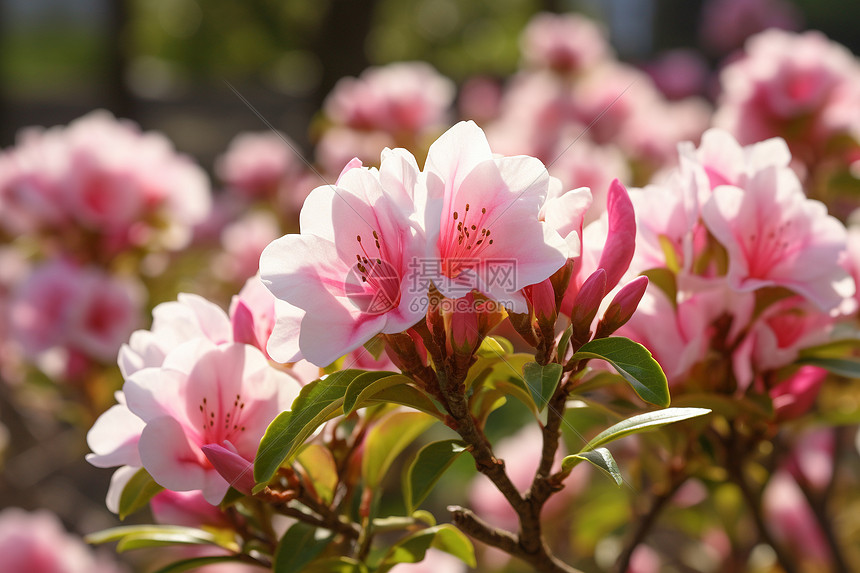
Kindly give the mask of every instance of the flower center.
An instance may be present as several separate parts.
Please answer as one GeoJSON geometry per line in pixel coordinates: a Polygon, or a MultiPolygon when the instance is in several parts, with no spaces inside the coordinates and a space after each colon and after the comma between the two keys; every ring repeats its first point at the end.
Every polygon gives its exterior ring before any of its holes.
{"type": "Polygon", "coordinates": [[[199,406],[199,410],[202,416],[203,443],[221,443],[225,440],[236,441],[232,438],[238,433],[245,432],[246,428],[241,419],[245,408],[245,403],[240,394],[236,394],[235,398],[229,410],[225,412],[219,408],[211,409],[207,397],[203,398],[199,406]]]}
{"type": "Polygon", "coordinates": [[[478,216],[467,202],[461,219],[458,211],[454,211],[449,225],[448,240],[442,253],[444,261],[442,271],[444,275],[450,278],[455,278],[464,270],[474,265],[484,250],[494,242],[489,227],[484,225],[487,209],[482,207],[478,216]]]}
{"type": "Polygon", "coordinates": [[[377,231],[372,231],[376,255],[373,254],[373,247],[367,250],[360,234],[356,238],[360,252],[355,255],[356,261],[351,271],[352,278],[345,285],[347,297],[355,303],[362,311],[374,314],[379,314],[387,312],[397,307],[400,301],[400,277],[398,271],[387,261],[377,231]]]}

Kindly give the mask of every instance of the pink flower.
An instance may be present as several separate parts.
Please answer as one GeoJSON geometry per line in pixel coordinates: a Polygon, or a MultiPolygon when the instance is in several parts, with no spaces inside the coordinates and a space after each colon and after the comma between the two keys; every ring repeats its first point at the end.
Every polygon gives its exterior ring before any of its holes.
{"type": "Polygon", "coordinates": [[[774,136],[782,136],[788,141],[796,158],[807,164],[813,163],[827,153],[827,143],[836,135],[857,133],[860,120],[854,111],[860,101],[860,65],[846,48],[830,41],[820,33],[812,31],[796,34],[770,29],[753,37],[747,42],[745,56],[726,67],[720,77],[724,91],[713,123],[732,132],[741,143],[750,143],[774,136]]]}
{"type": "MultiPolygon", "coordinates": [[[[249,345],[230,344],[217,347],[182,348],[181,352],[196,354],[193,360],[183,356],[184,363],[140,370],[129,377],[123,388],[129,410],[145,422],[138,445],[142,465],[158,483],[174,491],[201,490],[206,500],[214,504],[219,502],[231,484],[217,471],[225,466],[213,467],[202,448],[209,445],[220,446],[251,463],[266,427],[278,413],[288,408],[298,393],[299,385],[285,373],[272,368],[260,352],[249,345]]],[[[230,474],[231,480],[240,480],[242,476],[230,474]]]]}
{"type": "Polygon", "coordinates": [[[708,201],[702,207],[702,218],[712,234],[726,248],[729,257],[728,282],[731,287],[743,291],[750,291],[769,286],[785,287],[805,297],[825,311],[835,308],[846,298],[855,294],[853,281],[839,263],[846,246],[846,230],[838,220],[828,215],[824,204],[805,197],[799,181],[791,172],[770,167],[759,171],[749,180],[744,189],[728,185],[717,187],[708,201]]]}
{"type": "Polygon", "coordinates": [[[256,133],[249,132],[240,134],[233,138],[226,152],[216,160],[215,171],[228,188],[248,198],[273,197],[278,191],[280,187],[299,177],[304,170],[300,160],[293,148],[298,148],[285,135],[268,131],[256,133]]]}
{"type": "Polygon", "coordinates": [[[58,518],[46,510],[39,510],[29,513],[17,508],[9,507],[0,512],[0,553],[3,557],[3,570],[16,573],[116,573],[123,570],[119,565],[95,555],[91,549],[85,545],[81,539],[66,532],[58,518]]]}
{"type": "Polygon", "coordinates": [[[577,14],[559,14],[539,13],[529,22],[521,38],[521,45],[524,61],[527,66],[546,68],[562,73],[580,73],[611,55],[611,49],[607,41],[605,32],[594,22],[577,14]]]}
{"type": "Polygon", "coordinates": [[[142,133],[134,123],[114,119],[108,112],[92,113],[62,127],[42,131],[33,129],[22,133],[17,147],[11,150],[0,163],[0,205],[11,215],[0,220],[14,230],[40,231],[57,238],[66,247],[70,239],[83,243],[92,243],[91,234],[97,235],[99,255],[111,256],[127,248],[144,246],[159,249],[174,249],[184,246],[190,238],[192,226],[206,218],[211,202],[208,182],[204,172],[186,157],[178,155],[164,136],[153,133],[142,133]]]}
{"type": "Polygon", "coordinates": [[[749,37],[770,28],[778,28],[788,30],[796,30],[800,28],[802,18],[796,7],[790,2],[783,0],[709,0],[703,4],[700,31],[703,44],[713,52],[725,54],[742,47],[745,40],[749,37]]]}
{"type": "Polygon", "coordinates": [[[395,135],[402,132],[417,133],[444,122],[445,115],[453,100],[454,86],[451,81],[438,73],[428,64],[421,62],[400,62],[381,67],[375,67],[365,70],[359,78],[342,78],[324,103],[324,109],[329,118],[336,123],[355,129],[384,131],[395,135]]]}
{"type": "Polygon", "coordinates": [[[439,261],[438,273],[432,279],[441,293],[450,298],[458,298],[475,289],[492,299],[510,305],[515,312],[526,312],[527,308],[519,289],[547,279],[564,264],[569,254],[567,246],[561,236],[538,216],[548,191],[549,177],[544,166],[536,159],[529,157],[493,157],[483,131],[472,122],[461,122],[450,129],[431,145],[425,167],[428,201],[426,230],[429,259],[439,261]]]}
{"type": "Polygon", "coordinates": [[[20,342],[25,354],[32,359],[53,347],[81,353],[95,360],[105,362],[112,360],[120,346],[139,322],[143,295],[141,287],[132,281],[112,277],[95,267],[80,267],[64,260],[53,260],[38,266],[17,288],[12,302],[11,315],[12,336],[20,342]]]}
{"type": "Polygon", "coordinates": [[[177,300],[159,304],[153,310],[153,323],[150,330],[139,330],[132,333],[129,342],[120,348],[118,359],[120,369],[124,377],[128,377],[137,371],[147,367],[158,367],[162,365],[168,353],[184,343],[197,339],[203,339],[215,345],[225,344],[233,341],[231,324],[227,315],[220,307],[198,295],[179,293],[177,300]]]}
{"type": "Polygon", "coordinates": [[[255,211],[247,214],[225,227],[221,234],[221,243],[222,251],[216,256],[215,269],[220,278],[240,284],[257,273],[259,268],[259,258],[265,246],[282,234],[276,218],[271,212],[263,211],[255,211]]]}
{"type": "Polygon", "coordinates": [[[812,408],[819,391],[827,376],[827,370],[813,366],[803,366],[788,379],[771,388],[769,394],[772,400],[776,418],[780,420],[790,420],[802,416],[812,408]]]}
{"type": "Polygon", "coordinates": [[[268,352],[274,359],[285,362],[295,359],[296,341],[302,357],[322,367],[362,345],[377,334],[402,332],[420,320],[426,310],[427,285],[420,287],[418,263],[424,251],[423,234],[403,206],[414,205],[412,196],[418,175],[416,165],[399,152],[384,153],[380,170],[355,167],[344,171],[335,185],[318,187],[307,198],[300,217],[301,234],[287,235],[270,243],[259,260],[262,280],[277,298],[291,305],[288,320],[276,322],[271,339],[281,341],[282,347],[269,342],[268,352]]]}
{"type": "Polygon", "coordinates": [[[763,506],[768,523],[772,528],[777,541],[790,548],[798,561],[810,564],[815,568],[827,568],[829,561],[829,553],[826,541],[802,492],[788,473],[784,471],[778,471],[769,481],[763,496],[763,506]]]}
{"type": "Polygon", "coordinates": [[[696,51],[685,49],[675,49],[661,54],[654,60],[645,65],[644,69],[649,75],[659,90],[670,100],[674,100],[704,94],[709,73],[706,60],[696,51]]]}

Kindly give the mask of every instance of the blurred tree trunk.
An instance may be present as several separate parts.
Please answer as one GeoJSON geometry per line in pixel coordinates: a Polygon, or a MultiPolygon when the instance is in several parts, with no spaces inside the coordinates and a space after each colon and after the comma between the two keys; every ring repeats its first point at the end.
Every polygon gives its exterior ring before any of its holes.
{"type": "Polygon", "coordinates": [[[125,79],[128,62],[128,41],[130,4],[129,0],[103,0],[107,10],[107,22],[106,39],[107,57],[105,74],[107,82],[107,107],[118,117],[134,118],[136,111],[134,98],[125,79]]]}
{"type": "Polygon", "coordinates": [[[314,96],[314,103],[317,108],[321,106],[326,96],[334,86],[338,79],[345,76],[357,76],[369,65],[365,44],[374,16],[376,0],[330,0],[328,11],[319,29],[313,50],[320,59],[323,71],[320,83],[314,96]]]}

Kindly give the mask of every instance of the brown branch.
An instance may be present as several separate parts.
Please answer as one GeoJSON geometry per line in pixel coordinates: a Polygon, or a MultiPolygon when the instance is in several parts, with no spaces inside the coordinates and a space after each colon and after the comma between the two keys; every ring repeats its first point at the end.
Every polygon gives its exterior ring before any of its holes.
{"type": "Polygon", "coordinates": [[[273,505],[274,510],[282,514],[313,526],[331,530],[351,539],[357,539],[361,531],[357,525],[350,523],[343,522],[338,518],[334,520],[329,520],[306,512],[286,504],[273,505]]]}
{"type": "Polygon", "coordinates": [[[482,520],[470,510],[457,506],[449,506],[448,509],[451,513],[454,524],[463,531],[474,538],[486,544],[501,549],[509,554],[525,561],[542,573],[580,573],[579,571],[554,557],[541,541],[541,550],[536,552],[527,551],[515,534],[492,526],[482,520]]]}

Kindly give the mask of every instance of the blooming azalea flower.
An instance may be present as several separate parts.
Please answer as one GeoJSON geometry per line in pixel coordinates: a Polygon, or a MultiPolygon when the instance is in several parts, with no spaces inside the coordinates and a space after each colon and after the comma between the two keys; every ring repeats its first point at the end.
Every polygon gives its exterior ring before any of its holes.
{"type": "MultiPolygon", "coordinates": [[[[216,347],[202,345],[195,348],[184,347],[176,351],[196,355],[194,360],[181,359],[184,364],[168,362],[163,368],[147,368],[130,375],[123,388],[129,410],[145,422],[137,445],[142,465],[159,484],[174,491],[201,490],[206,500],[214,504],[219,502],[231,484],[219,471],[229,464],[212,463],[206,453],[205,446],[218,446],[245,460],[250,466],[267,425],[282,411],[288,408],[301,386],[287,374],[270,366],[264,355],[250,345],[230,344],[216,347]]],[[[229,475],[231,481],[240,480],[240,476],[229,475]]]]}
{"type": "Polygon", "coordinates": [[[549,225],[538,218],[549,187],[549,175],[541,162],[531,157],[493,157],[484,133],[472,122],[461,122],[442,135],[430,148],[425,168],[428,202],[426,221],[428,258],[440,262],[434,282],[441,293],[450,298],[459,298],[474,289],[499,302],[508,303],[515,312],[527,312],[526,302],[518,289],[546,280],[566,262],[569,252],[563,238],[549,225]],[[501,265],[514,274],[500,277],[501,265]]]}
{"type": "Polygon", "coordinates": [[[424,251],[423,235],[404,207],[404,194],[409,194],[418,176],[412,161],[404,161],[401,153],[384,154],[380,170],[359,167],[360,163],[348,165],[335,185],[318,187],[307,198],[300,218],[301,234],[286,235],[267,246],[260,259],[261,278],[274,295],[291,307],[276,307],[290,313],[286,320],[276,320],[268,348],[269,353],[275,360],[288,361],[296,358],[296,335],[301,356],[320,367],[361,346],[377,334],[402,332],[420,320],[426,310],[427,286],[421,284],[419,262],[424,251]],[[393,169],[388,162],[397,163],[393,169]]]}
{"type": "Polygon", "coordinates": [[[756,173],[743,189],[729,185],[717,186],[708,202],[702,206],[702,217],[709,230],[726,249],[729,257],[728,279],[730,286],[738,290],[750,291],[769,286],[781,286],[805,296],[823,310],[833,309],[854,293],[854,282],[839,263],[846,246],[846,230],[838,220],[828,214],[825,206],[818,201],[807,199],[797,178],[792,172],[769,167],[756,173]]]}

